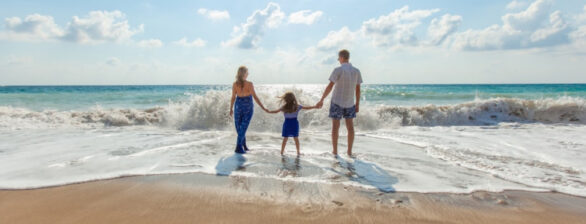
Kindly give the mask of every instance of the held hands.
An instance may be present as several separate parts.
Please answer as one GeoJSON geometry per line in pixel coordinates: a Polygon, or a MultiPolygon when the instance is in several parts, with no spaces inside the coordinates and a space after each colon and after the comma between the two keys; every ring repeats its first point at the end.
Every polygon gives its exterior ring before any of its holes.
{"type": "Polygon", "coordinates": [[[260,105],[261,109],[266,112],[269,113],[270,113],[270,110],[269,110],[265,107],[262,105],[260,105]]]}
{"type": "Polygon", "coordinates": [[[281,111],[282,110],[276,110],[272,111],[266,108],[262,108],[265,112],[270,113],[277,113],[281,111]]]}
{"type": "Polygon", "coordinates": [[[314,106],[317,108],[321,109],[323,105],[323,100],[321,100],[314,106]]]}

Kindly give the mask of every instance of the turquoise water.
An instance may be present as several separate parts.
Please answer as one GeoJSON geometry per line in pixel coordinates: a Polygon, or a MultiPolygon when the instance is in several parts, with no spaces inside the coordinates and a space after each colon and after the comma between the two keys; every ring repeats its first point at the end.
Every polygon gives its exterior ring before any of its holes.
{"type": "MultiPolygon", "coordinates": [[[[586,84],[544,84],[540,85],[363,85],[360,110],[353,124],[357,132],[354,148],[355,158],[331,157],[331,120],[328,116],[329,102],[325,101],[323,109],[304,110],[299,114],[301,148],[300,169],[292,176],[283,176],[283,158],[280,154],[283,115],[264,113],[257,105],[247,133],[248,143],[253,150],[245,155],[245,161],[234,159],[235,133],[233,120],[229,115],[231,89],[229,85],[153,86],[18,86],[0,87],[0,189],[24,189],[53,186],[126,176],[198,172],[208,174],[268,178],[277,180],[357,186],[383,191],[434,192],[468,193],[478,191],[526,190],[562,192],[586,197],[586,138],[586,84]]],[[[326,87],[322,85],[255,85],[257,94],[267,108],[274,109],[280,107],[277,96],[291,90],[304,106],[318,101],[326,87]]],[[[339,150],[345,151],[346,128],[341,128],[339,150]]],[[[294,153],[295,148],[291,142],[286,150],[287,155],[294,153]]]]}
{"type": "MultiPolygon", "coordinates": [[[[85,109],[98,106],[102,108],[128,108],[143,109],[167,105],[170,101],[179,102],[187,100],[194,95],[201,95],[211,91],[222,91],[229,95],[230,85],[184,85],[154,86],[6,86],[0,87],[0,106],[6,106],[24,108],[38,111],[47,109],[62,110],[74,110],[85,109]]],[[[586,84],[489,84],[467,85],[392,85],[370,84],[362,86],[362,100],[368,104],[403,105],[413,106],[430,104],[439,105],[457,104],[478,99],[502,98],[535,99],[569,97],[586,98],[586,84]]],[[[319,97],[325,86],[321,85],[296,85],[291,88],[311,89],[314,98],[319,97]]],[[[272,89],[272,92],[279,92],[281,87],[270,85],[258,85],[257,92],[262,92],[262,89],[272,89]]]]}
{"type": "Polygon", "coordinates": [[[486,84],[480,85],[366,85],[363,89],[363,93],[368,100],[395,104],[400,105],[414,105],[431,104],[440,105],[460,103],[470,101],[477,99],[487,99],[500,97],[505,98],[529,99],[530,100],[546,98],[558,98],[564,96],[586,98],[586,84],[486,84]]]}
{"type": "Polygon", "coordinates": [[[105,108],[133,108],[142,109],[157,106],[167,105],[169,100],[178,101],[186,100],[193,94],[202,94],[211,90],[227,90],[229,86],[203,85],[194,85],[192,86],[10,86],[0,87],[0,106],[8,106],[25,108],[35,110],[54,109],[61,110],[84,109],[97,106],[105,108]]]}

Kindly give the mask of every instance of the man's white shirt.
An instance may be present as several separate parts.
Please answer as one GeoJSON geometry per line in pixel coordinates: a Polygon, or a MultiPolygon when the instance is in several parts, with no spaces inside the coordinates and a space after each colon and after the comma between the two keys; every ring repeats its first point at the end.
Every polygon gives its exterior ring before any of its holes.
{"type": "Polygon", "coordinates": [[[349,108],[355,105],[355,97],[356,85],[363,83],[360,71],[349,63],[344,63],[338,67],[334,69],[329,79],[330,81],[335,83],[333,92],[331,102],[343,108],[349,108]]]}

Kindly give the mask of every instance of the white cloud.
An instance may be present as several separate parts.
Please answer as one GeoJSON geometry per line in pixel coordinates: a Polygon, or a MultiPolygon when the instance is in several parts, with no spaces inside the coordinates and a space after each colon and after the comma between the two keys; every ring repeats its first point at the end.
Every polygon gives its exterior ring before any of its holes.
{"type": "Polygon", "coordinates": [[[551,8],[551,2],[548,0],[535,0],[526,10],[516,13],[512,13],[506,14],[502,17],[503,23],[503,27],[506,29],[510,29],[522,31],[529,30],[534,30],[540,26],[543,21],[547,19],[549,12],[551,8]]]}
{"type": "Polygon", "coordinates": [[[529,3],[522,1],[513,0],[513,1],[509,3],[506,7],[506,9],[511,10],[515,10],[523,8],[529,3]]]}
{"type": "Polygon", "coordinates": [[[354,32],[350,31],[348,27],[344,27],[337,31],[330,31],[326,37],[318,42],[317,47],[320,50],[325,51],[329,51],[334,49],[338,49],[347,48],[355,38],[356,34],[354,32]]]}
{"type": "Polygon", "coordinates": [[[576,20],[576,24],[577,28],[569,34],[569,36],[573,42],[577,44],[581,49],[586,49],[586,5],[585,5],[582,13],[576,16],[575,15],[576,20]]]}
{"type": "Polygon", "coordinates": [[[136,29],[131,29],[123,13],[119,11],[91,11],[87,16],[82,18],[74,16],[64,29],[55,24],[52,17],[36,14],[26,16],[24,20],[17,17],[6,18],[5,23],[7,30],[0,33],[0,38],[18,41],[37,41],[58,40],[84,43],[118,42],[128,40],[134,35],[143,31],[143,24],[136,29]]]}
{"type": "Polygon", "coordinates": [[[140,25],[138,29],[131,29],[123,13],[119,11],[92,11],[85,17],[81,18],[74,16],[72,20],[68,25],[67,32],[63,39],[80,43],[117,42],[130,39],[131,36],[143,31],[143,25],[140,25]]]}
{"type": "Polygon", "coordinates": [[[560,35],[561,34],[562,36],[557,38],[564,38],[565,35],[566,37],[566,33],[562,32],[561,31],[565,30],[568,26],[562,18],[561,13],[560,11],[556,11],[550,15],[550,26],[548,26],[541,28],[537,30],[532,34],[531,33],[530,40],[533,42],[541,42],[547,40],[556,35],[560,35]]]}
{"type": "Polygon", "coordinates": [[[440,45],[445,41],[448,36],[456,32],[462,21],[462,17],[457,15],[444,14],[440,19],[436,18],[432,20],[428,29],[428,34],[431,39],[431,44],[436,45],[440,45]]]}
{"type": "Polygon", "coordinates": [[[139,47],[148,48],[158,48],[163,46],[163,42],[161,40],[157,39],[150,39],[148,40],[143,40],[138,42],[137,44],[139,47]]]}
{"type": "MultiPolygon", "coordinates": [[[[345,27],[338,31],[330,31],[326,37],[319,41],[315,49],[323,51],[327,51],[337,48],[345,48],[354,42],[356,38],[363,38],[370,39],[375,47],[390,47],[390,48],[414,46],[423,47],[443,46],[461,50],[502,50],[513,49],[546,48],[571,44],[577,41],[586,47],[586,6],[584,6],[584,12],[573,17],[577,20],[576,24],[566,22],[561,11],[552,11],[553,4],[550,0],[536,0],[527,3],[525,9],[504,14],[501,18],[502,23],[489,26],[483,29],[471,29],[461,32],[457,31],[463,21],[462,16],[447,14],[432,19],[427,28],[427,39],[419,39],[420,28],[418,28],[426,18],[439,11],[438,9],[411,10],[406,6],[395,10],[389,14],[370,19],[363,22],[360,30],[353,31],[345,27]],[[359,33],[363,35],[355,35],[359,33]]],[[[324,60],[325,64],[332,60],[324,60]]],[[[517,6],[522,2],[516,2],[517,6]]]]}
{"type": "Polygon", "coordinates": [[[107,59],[105,63],[108,65],[113,66],[117,66],[121,64],[121,62],[118,58],[114,57],[111,57],[107,59]]]}
{"type": "Polygon", "coordinates": [[[578,29],[573,32],[569,34],[569,36],[573,42],[580,46],[581,44],[582,49],[586,50],[586,25],[579,27],[578,29]]]}
{"type": "Polygon", "coordinates": [[[2,33],[2,39],[7,39],[19,41],[36,41],[51,40],[60,37],[64,35],[64,31],[55,23],[53,17],[36,14],[25,16],[24,20],[18,17],[5,18],[5,27],[8,29],[2,33]]]}
{"type": "Polygon", "coordinates": [[[413,30],[420,25],[422,20],[439,11],[439,9],[409,11],[408,5],[403,7],[392,12],[388,15],[383,15],[376,19],[371,19],[363,22],[361,29],[364,35],[368,37],[371,37],[375,46],[386,46],[409,45],[418,45],[418,40],[413,30]]]}
{"type": "Polygon", "coordinates": [[[335,64],[337,62],[338,56],[337,56],[331,55],[333,56],[329,56],[323,59],[321,62],[323,65],[328,65],[335,64]]]}
{"type": "Polygon", "coordinates": [[[210,10],[211,9],[201,8],[197,10],[198,14],[202,15],[209,19],[217,21],[220,20],[230,19],[230,15],[228,11],[210,10]]]}
{"type": "Polygon", "coordinates": [[[570,34],[571,38],[577,41],[578,40],[582,40],[586,41],[586,25],[580,27],[570,34]]]}
{"type": "Polygon", "coordinates": [[[551,4],[549,0],[537,0],[530,4],[526,10],[516,13],[505,14],[502,18],[503,25],[493,25],[482,30],[469,30],[459,33],[454,36],[453,46],[459,49],[472,50],[520,49],[523,48],[546,47],[559,45],[569,43],[568,34],[570,30],[563,18],[561,12],[557,11],[550,14],[551,8],[551,4]]]}
{"type": "Polygon", "coordinates": [[[177,41],[173,42],[174,44],[185,47],[203,47],[206,45],[206,41],[202,40],[203,39],[198,38],[190,42],[188,41],[186,37],[183,38],[177,41]]]}
{"type": "Polygon", "coordinates": [[[249,49],[258,47],[261,38],[264,34],[265,29],[270,28],[274,28],[278,27],[286,15],[281,11],[279,4],[270,2],[265,9],[261,10],[256,10],[252,15],[248,17],[246,23],[241,24],[240,27],[234,27],[234,37],[227,41],[222,43],[223,46],[235,46],[244,49],[249,49]]]}
{"type": "Polygon", "coordinates": [[[507,30],[502,29],[502,27],[498,25],[493,25],[481,30],[469,30],[459,33],[454,36],[453,46],[458,49],[469,50],[493,50],[500,49],[505,47],[505,43],[509,39],[516,36],[519,32],[507,30]]]}
{"type": "Polygon", "coordinates": [[[322,16],[323,12],[321,11],[316,11],[312,13],[311,10],[300,10],[302,11],[295,12],[290,14],[288,20],[289,23],[294,24],[303,24],[310,25],[314,23],[322,16]]]}

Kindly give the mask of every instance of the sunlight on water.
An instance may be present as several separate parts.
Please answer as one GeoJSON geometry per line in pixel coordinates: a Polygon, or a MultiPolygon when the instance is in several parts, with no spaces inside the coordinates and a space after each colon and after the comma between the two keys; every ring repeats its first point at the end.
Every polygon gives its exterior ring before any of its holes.
{"type": "MultiPolygon", "coordinates": [[[[293,158],[294,148],[290,143],[285,158],[279,155],[283,114],[266,114],[256,106],[247,138],[252,151],[242,156],[233,153],[236,136],[232,121],[228,114],[230,91],[226,86],[112,86],[90,87],[0,87],[0,188],[7,189],[33,188],[132,175],[139,175],[198,172],[215,175],[250,176],[290,181],[351,185],[387,192],[404,191],[429,192],[469,192],[477,190],[498,191],[508,189],[543,191],[553,190],[586,197],[586,141],[583,137],[586,130],[586,85],[364,85],[360,113],[356,120],[357,134],[353,158],[331,156],[330,123],[327,112],[328,103],[320,110],[302,111],[299,116],[301,131],[300,137],[302,157],[293,158]]],[[[312,105],[320,98],[324,85],[259,85],[256,92],[269,109],[279,108],[277,97],[287,91],[293,91],[302,105],[312,105]]],[[[341,153],[346,149],[346,130],[342,127],[340,145],[341,153]]]]}

